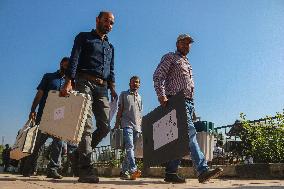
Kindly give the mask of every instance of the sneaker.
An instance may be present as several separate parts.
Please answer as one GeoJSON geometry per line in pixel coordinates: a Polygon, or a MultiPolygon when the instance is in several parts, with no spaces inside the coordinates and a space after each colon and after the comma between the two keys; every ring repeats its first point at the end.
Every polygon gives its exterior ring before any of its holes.
{"type": "Polygon", "coordinates": [[[131,173],[130,178],[130,180],[136,180],[137,177],[138,179],[141,175],[141,171],[139,170],[134,171],[136,172],[131,173]]]}
{"type": "Polygon", "coordinates": [[[211,179],[215,178],[222,174],[223,170],[222,168],[218,168],[214,169],[209,169],[198,176],[198,179],[199,183],[203,183],[210,180],[211,179]]]}
{"type": "Polygon", "coordinates": [[[79,169],[79,177],[78,182],[85,183],[97,183],[99,182],[99,178],[93,173],[93,169],[90,167],[83,169],[79,169]]]}
{"type": "Polygon", "coordinates": [[[176,173],[166,173],[164,181],[166,182],[177,183],[186,183],[186,182],[185,178],[184,178],[180,176],[176,173]]]}
{"type": "Polygon", "coordinates": [[[49,172],[48,170],[47,177],[47,178],[60,179],[64,178],[63,177],[63,176],[59,174],[56,170],[50,170],[49,172]]]}
{"type": "Polygon", "coordinates": [[[121,170],[120,175],[120,179],[125,180],[130,180],[130,176],[128,172],[122,172],[121,170]]]}

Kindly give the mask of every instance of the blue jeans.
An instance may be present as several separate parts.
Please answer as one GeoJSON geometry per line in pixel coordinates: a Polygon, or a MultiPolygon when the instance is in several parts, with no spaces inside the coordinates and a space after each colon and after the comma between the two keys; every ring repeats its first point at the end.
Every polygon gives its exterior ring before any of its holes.
{"type": "MultiPolygon", "coordinates": [[[[199,175],[205,171],[209,170],[208,169],[207,161],[206,160],[204,156],[204,155],[200,149],[198,142],[197,144],[196,135],[196,130],[193,123],[192,118],[192,117],[194,110],[194,105],[192,100],[186,99],[185,102],[186,109],[187,115],[188,130],[189,134],[188,133],[189,139],[189,148],[190,154],[193,164],[199,175]]],[[[173,160],[169,161],[166,167],[166,173],[176,173],[179,165],[180,165],[180,160],[173,160]]]]}
{"type": "Polygon", "coordinates": [[[124,172],[128,171],[131,173],[135,172],[137,169],[136,162],[135,164],[134,151],[134,145],[138,137],[138,132],[129,127],[125,127],[124,129],[123,127],[123,133],[124,145],[126,153],[126,154],[123,161],[122,166],[122,172],[124,172]]]}

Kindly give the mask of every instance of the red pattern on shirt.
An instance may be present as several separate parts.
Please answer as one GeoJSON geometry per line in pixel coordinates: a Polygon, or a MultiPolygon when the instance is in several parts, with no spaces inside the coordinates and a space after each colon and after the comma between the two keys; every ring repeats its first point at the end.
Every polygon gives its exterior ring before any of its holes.
{"type": "Polygon", "coordinates": [[[193,79],[192,68],[187,58],[187,57],[182,56],[179,52],[172,53],[174,52],[170,52],[162,57],[161,61],[157,67],[153,75],[154,87],[159,98],[161,96],[174,95],[180,91],[183,90],[186,98],[193,98],[194,92],[194,83],[193,79]]]}

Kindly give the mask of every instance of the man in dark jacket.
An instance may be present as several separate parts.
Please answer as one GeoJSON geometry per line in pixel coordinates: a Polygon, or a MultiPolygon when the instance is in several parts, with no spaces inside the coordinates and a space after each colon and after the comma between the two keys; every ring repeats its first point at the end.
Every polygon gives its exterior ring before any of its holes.
{"type": "MultiPolygon", "coordinates": [[[[37,93],[32,104],[31,111],[29,115],[29,119],[35,120],[36,125],[40,123],[47,97],[50,90],[57,90],[59,91],[64,84],[65,80],[65,72],[69,65],[69,57],[64,57],[60,63],[60,70],[53,73],[45,73],[40,83],[37,88],[37,93]],[[36,111],[37,106],[38,107],[37,114],[36,111]]],[[[47,172],[47,177],[49,178],[60,179],[64,178],[57,172],[60,166],[62,149],[63,143],[60,139],[53,137],[53,141],[51,145],[50,161],[48,165],[47,172]]],[[[48,134],[42,133],[39,130],[36,140],[34,148],[33,153],[25,159],[23,171],[23,175],[28,177],[32,175],[35,169],[38,157],[46,141],[50,137],[48,134]]]]}
{"type": "Polygon", "coordinates": [[[75,90],[90,95],[92,102],[92,109],[88,115],[81,141],[78,146],[79,160],[79,182],[94,183],[99,182],[99,179],[93,172],[91,156],[92,148],[95,148],[99,143],[110,131],[109,120],[109,109],[108,90],[109,88],[112,100],[117,96],[115,89],[114,62],[114,48],[108,39],[107,35],[112,29],[114,22],[114,15],[110,12],[101,12],[96,19],[96,29],[89,32],[81,32],[76,36],[70,59],[70,66],[66,75],[65,87],[61,91],[61,96],[66,96],[69,91],[73,88],[72,83],[76,82],[75,90]],[[93,122],[93,115],[96,117],[96,129],[92,134],[93,122]]]}
{"type": "Polygon", "coordinates": [[[8,169],[10,162],[10,155],[11,147],[10,149],[9,144],[6,144],[5,146],[5,150],[4,148],[2,154],[2,159],[4,167],[4,172],[7,172],[8,170],[8,169]]]}

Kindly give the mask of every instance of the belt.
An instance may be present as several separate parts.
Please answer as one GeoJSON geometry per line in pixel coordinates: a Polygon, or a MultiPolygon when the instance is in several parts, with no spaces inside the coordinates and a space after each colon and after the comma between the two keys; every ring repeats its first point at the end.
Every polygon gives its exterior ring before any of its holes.
{"type": "MultiPolygon", "coordinates": [[[[186,100],[191,101],[193,102],[193,98],[187,98],[185,97],[186,100]]],[[[173,96],[175,95],[166,95],[168,99],[172,97],[173,96]]]]}
{"type": "Polygon", "coordinates": [[[95,82],[96,84],[105,86],[107,85],[107,81],[104,80],[96,76],[85,73],[78,73],[78,77],[80,78],[80,77],[85,79],[91,81],[95,82]]]}

